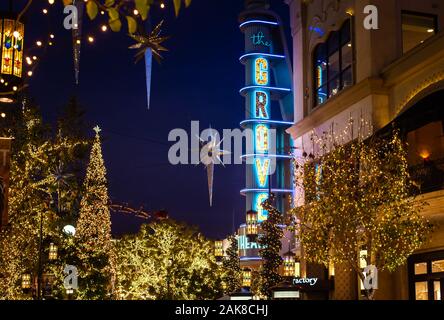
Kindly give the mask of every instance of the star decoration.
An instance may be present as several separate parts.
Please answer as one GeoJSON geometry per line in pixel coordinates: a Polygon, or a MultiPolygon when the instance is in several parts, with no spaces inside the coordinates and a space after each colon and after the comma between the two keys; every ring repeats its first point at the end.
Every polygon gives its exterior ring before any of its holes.
{"type": "Polygon", "coordinates": [[[145,55],[145,52],[149,49],[151,49],[154,57],[159,63],[162,58],[161,51],[169,51],[161,45],[164,41],[168,39],[167,37],[160,36],[161,32],[161,27],[163,24],[162,20],[154,29],[150,34],[129,34],[129,36],[137,42],[137,43],[129,47],[131,49],[139,49],[135,56],[136,63],[142,59],[145,55]]]}
{"type": "Polygon", "coordinates": [[[210,206],[212,206],[213,191],[214,173],[214,165],[220,163],[223,165],[221,158],[222,155],[229,154],[229,151],[222,150],[220,146],[223,140],[217,142],[218,140],[216,135],[211,135],[209,141],[205,141],[199,137],[200,142],[203,144],[202,151],[204,150],[204,156],[201,157],[201,162],[206,166],[207,172],[208,187],[209,193],[209,198],[210,206]]]}

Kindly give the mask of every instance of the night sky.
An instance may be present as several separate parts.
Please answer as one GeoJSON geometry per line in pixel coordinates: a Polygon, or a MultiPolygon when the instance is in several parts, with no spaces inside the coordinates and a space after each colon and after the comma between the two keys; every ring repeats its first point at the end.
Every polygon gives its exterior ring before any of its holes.
{"type": "MultiPolygon", "coordinates": [[[[71,33],[62,27],[63,16],[61,4],[51,7],[50,16],[44,16],[41,11],[48,1],[38,0],[27,15],[27,35],[25,39],[25,48],[40,39],[44,41],[51,31],[56,35],[55,46],[45,53],[30,83],[29,94],[39,105],[46,121],[54,122],[60,112],[71,96],[76,95],[86,112],[86,119],[91,128],[97,124],[102,128],[104,158],[108,171],[109,193],[112,200],[118,202],[127,202],[136,208],[142,205],[149,210],[167,209],[171,218],[199,226],[204,234],[213,238],[221,238],[233,231],[233,211],[235,228],[244,221],[245,201],[238,191],[245,185],[245,171],[242,165],[219,166],[215,168],[213,207],[209,206],[206,171],[203,165],[173,166],[168,163],[168,133],[175,128],[182,128],[189,132],[191,120],[199,120],[201,131],[210,126],[220,131],[224,128],[237,128],[244,117],[244,99],[237,93],[244,83],[244,70],[238,59],[243,51],[243,37],[238,27],[237,18],[243,7],[243,0],[194,0],[189,8],[182,11],[176,20],[172,8],[152,10],[153,21],[166,20],[163,34],[172,36],[165,44],[169,50],[162,64],[154,66],[151,105],[151,109],[147,110],[145,83],[144,63],[135,64],[133,56],[135,52],[127,49],[133,42],[124,32],[116,33],[98,31],[103,19],[91,22],[85,17],[84,36],[93,35],[96,39],[94,45],[83,43],[81,55],[80,85],[74,85],[71,33]]],[[[137,231],[142,220],[132,217],[112,215],[113,235],[137,231]]],[[[288,27],[288,9],[283,0],[274,0],[273,9],[280,14],[288,27]]],[[[22,8],[25,0],[14,1],[16,9],[22,8]]],[[[0,0],[4,10],[7,0],[0,0]]]]}

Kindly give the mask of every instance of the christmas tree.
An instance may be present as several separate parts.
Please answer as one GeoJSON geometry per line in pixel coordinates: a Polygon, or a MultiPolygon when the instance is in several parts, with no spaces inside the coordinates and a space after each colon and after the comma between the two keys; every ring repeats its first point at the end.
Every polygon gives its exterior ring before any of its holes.
{"type": "Polygon", "coordinates": [[[79,288],[78,297],[85,299],[106,299],[111,289],[111,283],[113,272],[111,264],[112,256],[111,229],[110,214],[108,203],[108,196],[106,174],[106,170],[102,154],[100,136],[100,128],[96,127],[95,129],[96,134],[90,156],[90,161],[88,166],[84,183],[84,192],[80,206],[80,215],[77,224],[76,241],[77,239],[77,255],[79,259],[79,288]]]}
{"type": "Polygon", "coordinates": [[[225,286],[225,293],[230,294],[236,291],[241,288],[242,282],[242,273],[240,265],[240,260],[238,254],[238,243],[237,239],[235,235],[231,235],[228,239],[230,241],[230,245],[227,250],[227,257],[223,261],[223,266],[224,274],[223,278],[225,286]]]}
{"type": "Polygon", "coordinates": [[[222,294],[222,279],[221,270],[217,265],[214,255],[208,255],[208,248],[212,246],[211,242],[207,239],[195,228],[182,223],[176,222],[170,219],[164,220],[142,225],[138,234],[125,236],[116,243],[117,273],[116,291],[119,299],[132,300],[202,300],[219,298],[222,294]]]}
{"type": "Polygon", "coordinates": [[[272,294],[271,289],[273,287],[280,283],[282,279],[279,273],[279,267],[282,263],[282,259],[280,255],[281,245],[281,239],[283,236],[283,232],[280,226],[279,226],[282,220],[282,215],[273,205],[274,199],[274,195],[270,193],[270,197],[262,204],[263,209],[268,211],[268,219],[261,224],[262,233],[259,237],[258,242],[261,247],[259,254],[263,261],[262,267],[260,273],[262,281],[262,294],[270,298],[272,294]]]}

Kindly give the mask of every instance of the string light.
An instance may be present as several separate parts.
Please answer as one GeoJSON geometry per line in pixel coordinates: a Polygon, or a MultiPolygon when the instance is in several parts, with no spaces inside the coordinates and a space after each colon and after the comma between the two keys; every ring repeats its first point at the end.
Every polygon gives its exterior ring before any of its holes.
{"type": "Polygon", "coordinates": [[[295,169],[293,181],[302,199],[290,212],[298,221],[294,227],[304,249],[307,262],[324,263],[347,263],[352,269],[360,274],[357,256],[357,249],[368,246],[368,262],[376,265],[379,269],[392,271],[404,263],[409,255],[421,246],[430,230],[430,224],[420,214],[424,203],[412,197],[406,150],[399,131],[395,130],[391,138],[385,139],[376,137],[370,141],[366,140],[372,133],[373,127],[362,115],[358,122],[351,118],[343,130],[334,130],[334,123],[330,132],[323,132],[320,136],[314,129],[309,136],[311,151],[316,155],[312,158],[307,157],[308,152],[304,152],[305,157],[295,157],[293,165],[295,169]]]}

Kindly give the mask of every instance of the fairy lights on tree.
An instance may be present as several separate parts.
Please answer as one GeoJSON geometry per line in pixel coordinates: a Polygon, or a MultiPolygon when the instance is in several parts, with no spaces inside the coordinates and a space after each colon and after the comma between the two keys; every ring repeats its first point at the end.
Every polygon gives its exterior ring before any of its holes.
{"type": "Polygon", "coordinates": [[[192,299],[215,299],[222,296],[222,279],[221,268],[217,266],[214,255],[208,253],[214,245],[194,228],[189,227],[183,224],[168,219],[143,225],[137,235],[126,236],[116,242],[117,272],[116,292],[119,299],[132,300],[155,299],[177,300],[192,299]]]}
{"type": "Polygon", "coordinates": [[[236,291],[241,288],[242,282],[242,271],[240,265],[240,261],[238,253],[238,243],[236,235],[230,235],[228,241],[231,243],[226,252],[227,256],[223,261],[223,279],[225,286],[225,293],[230,294],[236,291]]]}
{"type": "MultiPolygon", "coordinates": [[[[327,266],[331,263],[346,265],[364,280],[360,262],[363,258],[368,265],[374,265],[380,270],[393,271],[405,263],[407,258],[425,242],[432,226],[419,214],[425,204],[415,196],[409,174],[406,156],[406,146],[398,130],[394,129],[389,138],[375,136],[366,139],[365,135],[359,134],[357,139],[345,144],[338,142],[352,132],[353,121],[340,137],[329,134],[317,139],[312,137],[314,148],[318,154],[304,160],[305,164],[295,160],[296,173],[295,181],[302,182],[304,193],[304,204],[293,209],[291,213],[297,217],[297,234],[304,249],[305,258],[308,262],[321,263],[327,266]],[[360,252],[368,252],[360,257],[360,252]]],[[[372,299],[376,293],[372,290],[366,292],[368,298],[372,299]]]]}
{"type": "Polygon", "coordinates": [[[279,268],[282,262],[282,259],[280,255],[281,246],[282,246],[281,240],[283,236],[283,231],[279,225],[282,223],[282,214],[274,207],[273,203],[275,198],[274,194],[271,193],[268,199],[263,202],[262,206],[268,213],[268,219],[261,223],[261,229],[262,231],[258,238],[258,242],[261,247],[259,254],[262,258],[263,262],[260,272],[262,289],[261,287],[262,295],[271,298],[272,295],[271,288],[277,285],[282,280],[279,272],[279,268]]]}
{"type": "Polygon", "coordinates": [[[93,129],[96,133],[90,156],[83,188],[84,192],[80,205],[80,214],[77,223],[76,239],[77,247],[77,255],[79,259],[79,297],[86,299],[105,299],[111,290],[111,282],[113,274],[113,268],[110,262],[112,248],[111,237],[111,228],[110,213],[108,205],[109,201],[107,187],[106,170],[102,154],[100,136],[100,129],[98,126],[93,129]]]}
{"type": "MultiPolygon", "coordinates": [[[[37,110],[27,104],[18,114],[19,119],[7,134],[15,137],[11,163],[11,178],[9,192],[9,223],[0,230],[0,299],[28,299],[35,295],[35,287],[28,295],[21,291],[20,282],[23,274],[31,275],[33,287],[38,274],[39,240],[40,220],[42,224],[43,257],[48,257],[49,243],[54,243],[59,249],[58,259],[42,266],[42,273],[52,273],[57,279],[62,273],[57,271],[57,265],[60,265],[61,255],[66,249],[64,238],[62,231],[64,219],[72,213],[71,209],[75,207],[78,197],[79,187],[74,180],[68,179],[68,172],[59,168],[70,168],[73,163],[78,160],[75,150],[79,147],[86,146],[87,142],[63,135],[58,135],[52,139],[47,126],[43,122],[37,110]]],[[[60,126],[65,122],[61,121],[60,126]]]]}

